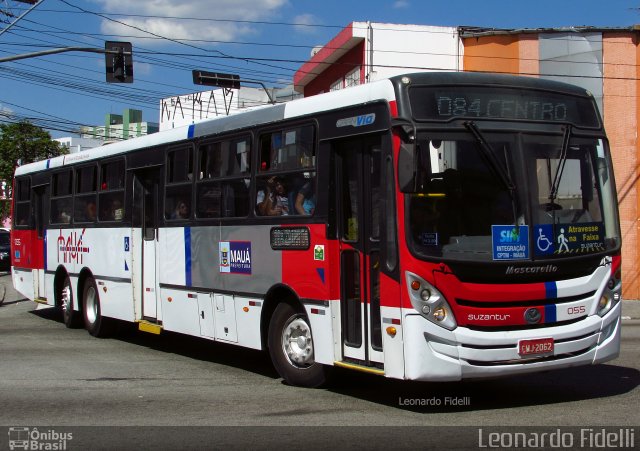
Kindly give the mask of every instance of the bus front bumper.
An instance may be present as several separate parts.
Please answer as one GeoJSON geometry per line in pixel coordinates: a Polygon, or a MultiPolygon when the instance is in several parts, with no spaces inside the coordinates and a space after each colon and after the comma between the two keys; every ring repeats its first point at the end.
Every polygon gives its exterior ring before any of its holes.
{"type": "Polygon", "coordinates": [[[459,327],[451,332],[434,324],[417,314],[409,314],[404,317],[405,378],[411,380],[434,381],[452,381],[467,378],[490,377],[534,372],[600,363],[616,358],[620,350],[621,302],[619,302],[603,317],[593,314],[574,324],[525,330],[488,332],[459,327]],[[539,357],[521,357],[518,353],[518,341],[554,337],[554,353],[539,357]]]}

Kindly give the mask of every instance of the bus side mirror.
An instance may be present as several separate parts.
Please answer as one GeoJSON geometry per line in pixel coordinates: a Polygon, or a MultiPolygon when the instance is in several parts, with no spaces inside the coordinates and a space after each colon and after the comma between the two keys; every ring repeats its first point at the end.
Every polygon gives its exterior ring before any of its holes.
{"type": "Polygon", "coordinates": [[[398,182],[401,193],[415,193],[417,189],[416,185],[417,181],[416,172],[417,165],[416,156],[416,147],[415,143],[402,143],[399,150],[398,167],[398,182]]]}

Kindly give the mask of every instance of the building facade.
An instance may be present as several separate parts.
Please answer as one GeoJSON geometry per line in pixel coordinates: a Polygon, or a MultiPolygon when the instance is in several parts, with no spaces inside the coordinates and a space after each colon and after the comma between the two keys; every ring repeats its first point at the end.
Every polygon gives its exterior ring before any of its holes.
{"type": "Polygon", "coordinates": [[[592,92],[601,111],[611,146],[619,199],[623,245],[623,296],[628,299],[640,299],[640,239],[638,235],[640,224],[640,145],[637,134],[640,123],[640,27],[620,28],[603,28],[586,27],[555,29],[532,29],[512,30],[469,27],[442,27],[354,22],[342,30],[326,45],[315,49],[309,60],[303,64],[294,77],[295,89],[307,96],[408,72],[433,71],[463,71],[496,72],[553,79],[581,86],[592,92]]]}
{"type": "Polygon", "coordinates": [[[80,133],[82,138],[98,139],[104,141],[129,139],[158,132],[159,128],[158,124],[154,122],[144,122],[142,116],[142,111],[133,109],[126,109],[122,115],[110,113],[106,114],[104,125],[98,126],[81,127],[80,133]]]}
{"type": "Polygon", "coordinates": [[[92,148],[98,147],[104,144],[104,140],[94,139],[89,138],[67,137],[53,139],[68,149],[69,153],[75,153],[83,151],[92,148]]]}

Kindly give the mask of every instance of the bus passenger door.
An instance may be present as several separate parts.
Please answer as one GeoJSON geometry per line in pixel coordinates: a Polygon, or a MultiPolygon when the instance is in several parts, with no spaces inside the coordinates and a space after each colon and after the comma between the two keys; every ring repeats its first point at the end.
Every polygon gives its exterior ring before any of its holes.
{"type": "Polygon", "coordinates": [[[141,319],[157,323],[158,312],[157,305],[158,288],[157,269],[157,219],[158,213],[157,208],[159,200],[159,169],[145,169],[134,174],[133,201],[133,228],[132,235],[136,233],[140,234],[141,249],[134,250],[134,262],[132,270],[134,274],[134,283],[139,280],[139,285],[134,287],[142,301],[141,319]]]}
{"type": "Polygon", "coordinates": [[[381,169],[382,157],[380,137],[367,137],[336,142],[335,165],[336,206],[340,254],[340,272],[342,343],[343,354],[345,358],[360,364],[379,367],[383,361],[379,290],[381,198],[381,169]]]}

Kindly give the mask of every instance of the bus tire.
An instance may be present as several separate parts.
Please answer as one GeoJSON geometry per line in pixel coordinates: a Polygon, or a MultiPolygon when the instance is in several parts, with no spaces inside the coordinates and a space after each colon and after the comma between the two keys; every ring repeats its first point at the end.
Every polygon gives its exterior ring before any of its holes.
{"type": "Polygon", "coordinates": [[[319,387],[327,381],[327,368],[323,365],[314,361],[314,351],[310,325],[306,313],[297,310],[288,303],[280,303],[276,308],[269,324],[268,343],[270,356],[274,366],[283,379],[291,385],[307,387],[319,387]]]}
{"type": "Polygon", "coordinates": [[[61,283],[57,292],[57,304],[61,311],[63,322],[67,328],[77,328],[81,326],[81,314],[73,309],[74,304],[73,293],[69,276],[65,275],[61,283]]]}
{"type": "Polygon", "coordinates": [[[101,310],[99,293],[94,277],[88,277],[84,283],[83,296],[83,314],[85,327],[88,332],[93,336],[101,338],[109,336],[113,331],[113,323],[110,318],[106,318],[101,315],[101,310]]]}

